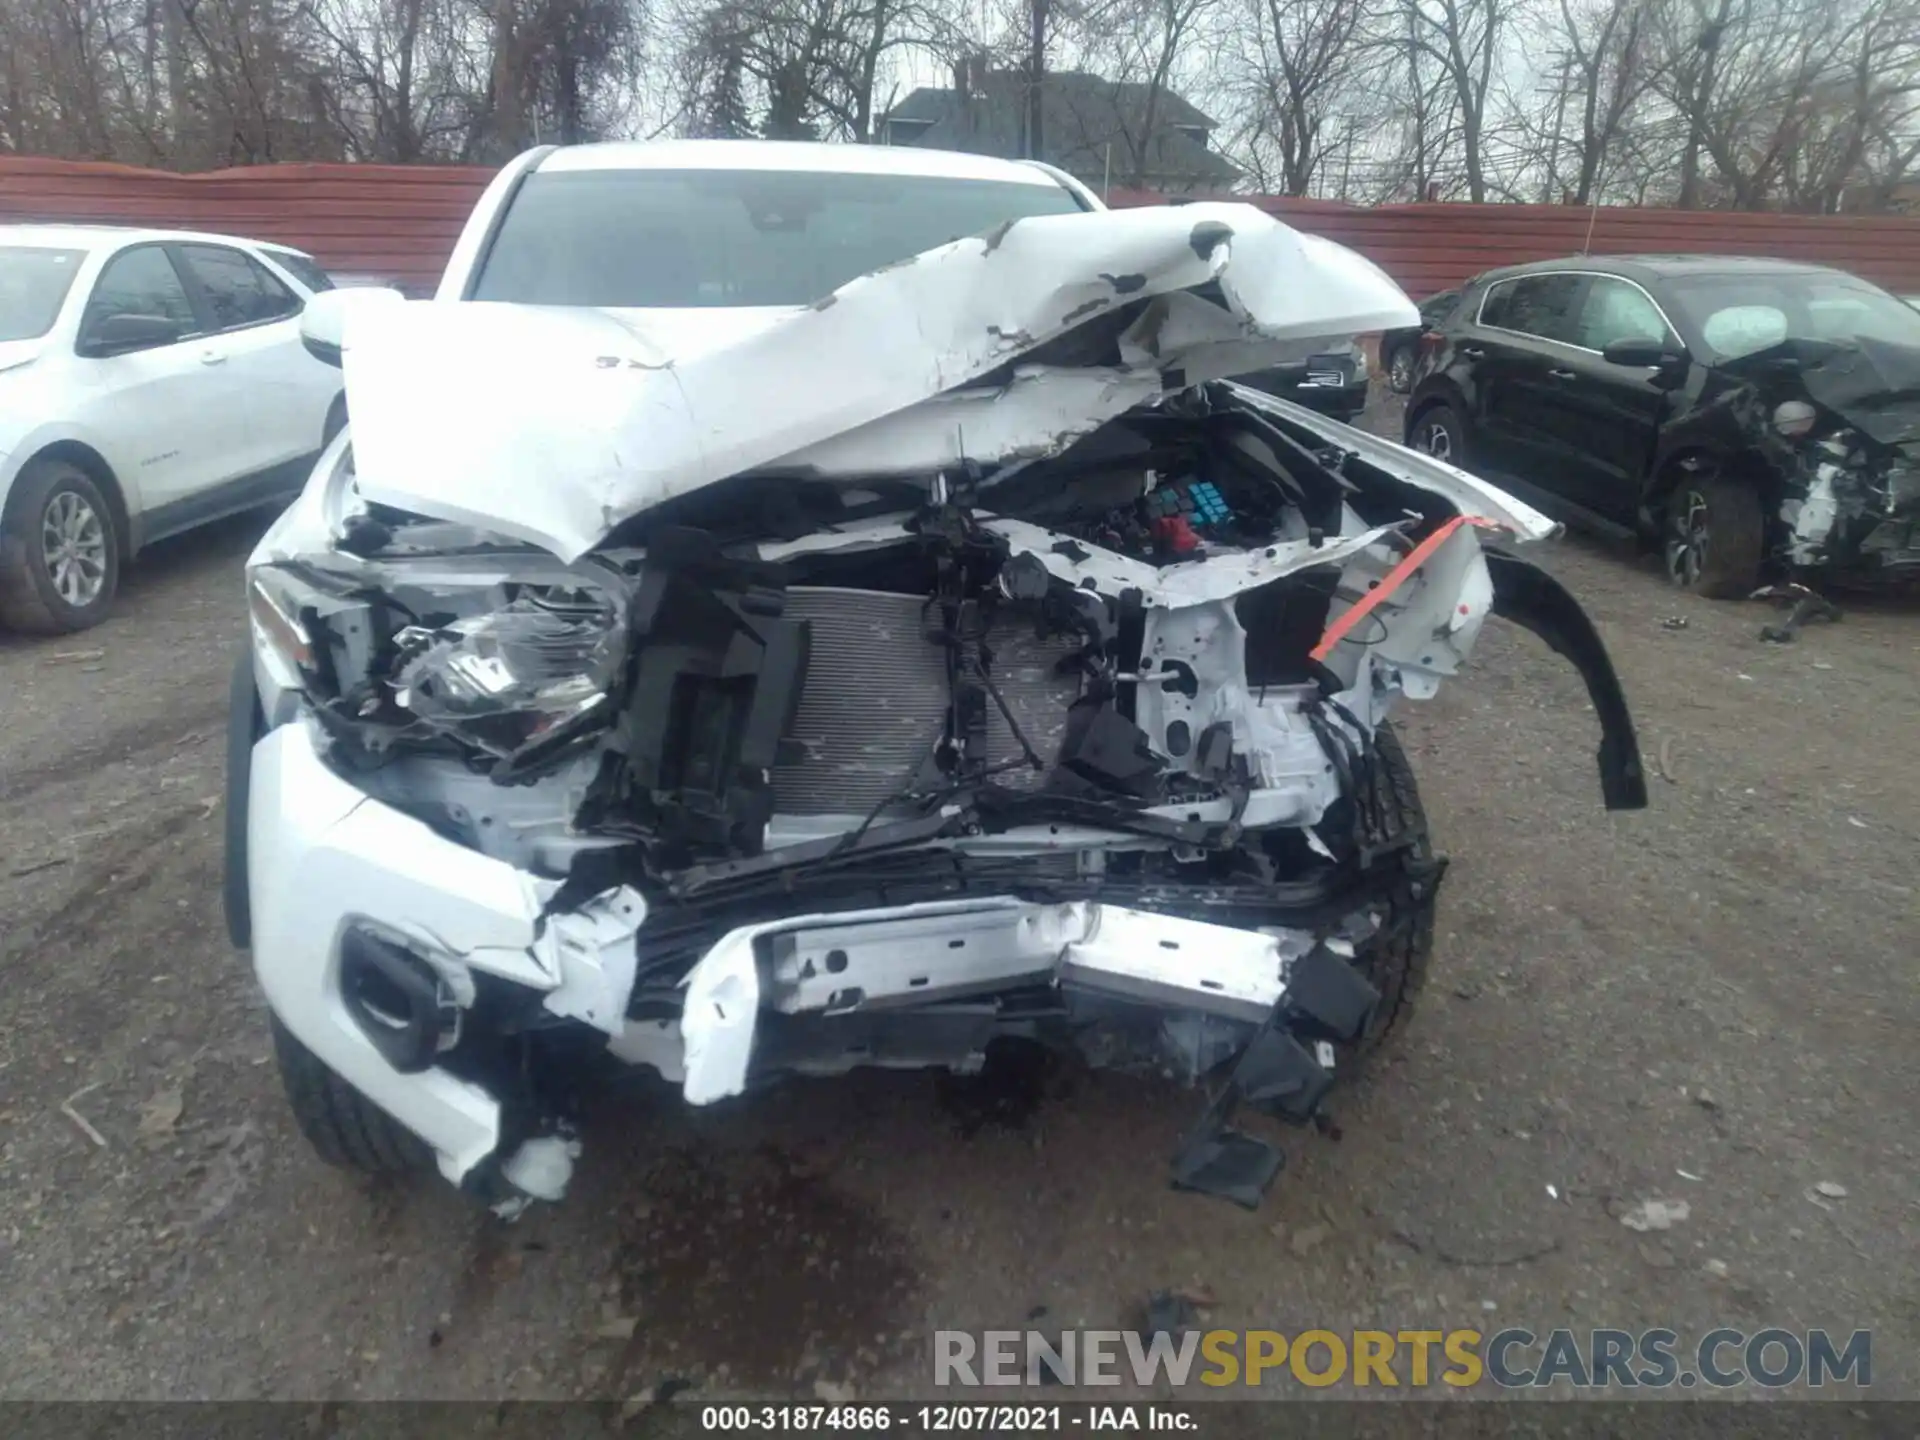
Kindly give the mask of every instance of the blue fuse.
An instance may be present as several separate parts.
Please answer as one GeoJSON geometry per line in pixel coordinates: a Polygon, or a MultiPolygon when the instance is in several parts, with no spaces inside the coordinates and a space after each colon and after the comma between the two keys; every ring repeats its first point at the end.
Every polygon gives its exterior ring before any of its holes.
{"type": "Polygon", "coordinates": [[[1204,526],[1219,524],[1232,518],[1231,510],[1216,486],[1209,482],[1197,482],[1192,484],[1163,486],[1147,496],[1147,508],[1151,517],[1185,516],[1190,523],[1204,526]]]}
{"type": "Polygon", "coordinates": [[[1232,512],[1215,485],[1210,482],[1199,482],[1192,485],[1189,489],[1196,518],[1207,524],[1218,524],[1231,518],[1232,512]]]}

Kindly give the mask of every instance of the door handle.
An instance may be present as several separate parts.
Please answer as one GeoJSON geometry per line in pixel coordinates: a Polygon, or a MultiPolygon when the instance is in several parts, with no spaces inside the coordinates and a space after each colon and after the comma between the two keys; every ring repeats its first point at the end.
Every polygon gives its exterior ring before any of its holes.
{"type": "Polygon", "coordinates": [[[1484,357],[1485,351],[1481,346],[1462,345],[1459,352],[1468,358],[1477,359],[1484,357]]]}
{"type": "Polygon", "coordinates": [[[202,352],[199,363],[210,366],[225,364],[227,360],[227,354],[210,350],[202,352]]]}
{"type": "Polygon", "coordinates": [[[1553,368],[1548,371],[1549,376],[1559,381],[1572,381],[1578,378],[1577,372],[1564,368],[1553,368]]]}

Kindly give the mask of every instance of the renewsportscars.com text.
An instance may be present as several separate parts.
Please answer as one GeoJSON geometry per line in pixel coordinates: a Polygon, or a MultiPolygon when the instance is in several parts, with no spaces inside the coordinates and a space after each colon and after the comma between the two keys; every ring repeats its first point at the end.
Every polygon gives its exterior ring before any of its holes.
{"type": "Polygon", "coordinates": [[[1489,1333],[1475,1330],[1229,1331],[1143,1334],[1131,1331],[1068,1331],[1053,1335],[1035,1331],[935,1332],[934,1381],[937,1386],[1154,1385],[1227,1387],[1296,1384],[1310,1387],[1421,1388],[1430,1386],[1614,1390],[1824,1387],[1835,1383],[1867,1388],[1872,1378],[1871,1332],[1713,1329],[1688,1342],[1672,1329],[1556,1329],[1543,1333],[1512,1327],[1489,1333]]]}

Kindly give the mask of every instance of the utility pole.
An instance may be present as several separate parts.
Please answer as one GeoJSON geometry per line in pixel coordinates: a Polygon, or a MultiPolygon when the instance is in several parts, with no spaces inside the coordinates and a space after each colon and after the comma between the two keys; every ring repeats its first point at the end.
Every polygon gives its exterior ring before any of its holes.
{"type": "Polygon", "coordinates": [[[1029,0],[1031,25],[1025,145],[1025,158],[1042,159],[1043,144],[1042,89],[1046,65],[1045,53],[1046,29],[1050,0],[1029,0]]]}
{"type": "Polygon", "coordinates": [[[1570,83],[1577,63],[1575,53],[1569,48],[1560,48],[1555,54],[1551,95],[1554,103],[1552,130],[1546,156],[1546,172],[1543,182],[1543,203],[1556,203],[1560,190],[1559,163],[1565,136],[1565,121],[1570,83]]]}

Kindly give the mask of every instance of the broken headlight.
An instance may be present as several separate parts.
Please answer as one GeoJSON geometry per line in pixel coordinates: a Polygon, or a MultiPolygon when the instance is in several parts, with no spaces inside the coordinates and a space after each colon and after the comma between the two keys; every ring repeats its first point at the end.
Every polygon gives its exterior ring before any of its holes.
{"type": "Polygon", "coordinates": [[[1888,467],[1883,474],[1887,513],[1891,516],[1903,516],[1920,511],[1920,461],[1896,463],[1888,467]]]}
{"type": "Polygon", "coordinates": [[[1809,402],[1795,400],[1789,400],[1779,404],[1772,413],[1772,424],[1777,433],[1788,438],[1801,438],[1810,433],[1817,419],[1817,412],[1809,402]]]}
{"type": "Polygon", "coordinates": [[[433,626],[411,625],[393,637],[400,657],[391,674],[396,704],[430,726],[452,734],[497,757],[512,757],[533,743],[575,729],[607,706],[625,658],[625,629],[610,598],[592,588],[527,587],[499,608],[433,626]]]}

